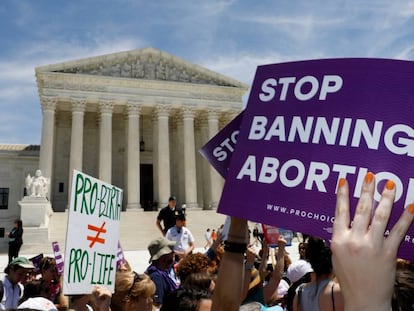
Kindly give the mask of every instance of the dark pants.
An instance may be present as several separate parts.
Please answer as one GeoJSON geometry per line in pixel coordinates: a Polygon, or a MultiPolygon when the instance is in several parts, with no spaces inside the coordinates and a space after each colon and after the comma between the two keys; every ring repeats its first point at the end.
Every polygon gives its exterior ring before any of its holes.
{"type": "Polygon", "coordinates": [[[8,263],[10,263],[14,258],[18,257],[21,246],[21,244],[17,244],[14,243],[10,244],[9,243],[8,256],[8,263]]]}

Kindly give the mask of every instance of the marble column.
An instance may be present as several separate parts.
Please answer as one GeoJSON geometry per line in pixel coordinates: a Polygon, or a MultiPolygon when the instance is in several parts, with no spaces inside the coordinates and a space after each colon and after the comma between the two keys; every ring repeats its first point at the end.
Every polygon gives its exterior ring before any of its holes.
{"type": "Polygon", "coordinates": [[[107,100],[101,100],[99,103],[100,120],[99,139],[99,179],[107,183],[111,183],[112,175],[111,176],[112,170],[112,114],[114,105],[111,101],[107,100]]]}
{"type": "Polygon", "coordinates": [[[70,152],[69,170],[68,195],[68,203],[70,200],[72,182],[73,170],[82,171],[83,167],[83,142],[84,120],[84,112],[86,107],[86,103],[85,99],[71,99],[72,115],[71,137],[70,152]]]}
{"type": "MultiPolygon", "coordinates": [[[[211,197],[210,208],[216,209],[221,196],[223,182],[222,178],[212,166],[210,166],[210,175],[211,197]]],[[[219,112],[213,108],[208,111],[208,134],[210,139],[216,135],[219,129],[219,112]]]]}
{"type": "MultiPolygon", "coordinates": [[[[54,152],[54,143],[55,121],[55,112],[57,104],[57,98],[55,97],[41,96],[42,117],[42,125],[41,144],[39,160],[39,168],[42,172],[42,175],[51,179],[52,182],[52,167],[54,152]]],[[[49,198],[52,198],[52,192],[53,190],[50,183],[49,188],[49,198]]]]}
{"type": "Polygon", "coordinates": [[[169,135],[169,117],[170,107],[162,105],[156,105],[155,112],[157,116],[157,121],[158,125],[157,134],[158,139],[157,144],[157,160],[158,182],[159,207],[162,207],[168,204],[168,199],[171,193],[170,176],[170,158],[169,135]]]}
{"type": "MultiPolygon", "coordinates": [[[[154,109],[154,113],[152,115],[152,143],[153,149],[152,153],[153,169],[153,195],[154,201],[157,201],[159,205],[158,175],[158,119],[157,115],[154,109]]],[[[157,206],[160,207],[160,205],[157,206]]]]}
{"type": "Polygon", "coordinates": [[[183,134],[184,152],[184,168],[185,202],[187,208],[193,208],[198,207],[197,198],[197,187],[196,168],[195,147],[194,124],[194,110],[188,107],[183,107],[182,112],[184,135],[183,134]]]}
{"type": "Polygon", "coordinates": [[[141,107],[134,103],[128,103],[126,107],[127,116],[128,120],[127,137],[127,183],[126,187],[127,209],[136,209],[140,208],[140,162],[139,139],[140,135],[139,130],[140,115],[141,107]]]}
{"type": "MultiPolygon", "coordinates": [[[[202,181],[199,177],[199,182],[201,182],[203,195],[203,209],[206,210],[211,209],[212,196],[211,191],[211,175],[210,177],[211,164],[203,157],[201,162],[202,172],[202,177],[203,175],[202,181]]],[[[202,114],[199,119],[200,129],[200,134],[201,146],[202,146],[209,141],[210,137],[209,138],[208,121],[207,114],[202,114]]]]}

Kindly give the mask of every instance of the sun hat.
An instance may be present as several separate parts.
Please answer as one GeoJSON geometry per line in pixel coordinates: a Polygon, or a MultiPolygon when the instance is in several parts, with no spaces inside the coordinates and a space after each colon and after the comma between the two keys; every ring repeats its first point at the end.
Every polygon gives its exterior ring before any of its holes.
{"type": "Polygon", "coordinates": [[[151,263],[153,261],[158,259],[164,255],[169,254],[173,252],[173,248],[176,244],[176,242],[175,241],[171,241],[163,237],[159,237],[158,239],[152,240],[148,246],[148,250],[150,254],[150,258],[149,262],[151,263]]]}
{"type": "Polygon", "coordinates": [[[57,311],[55,304],[51,301],[43,297],[33,297],[35,298],[30,298],[25,301],[19,305],[17,309],[30,309],[42,311],[57,311]]]}
{"type": "Polygon", "coordinates": [[[304,260],[301,259],[294,262],[290,265],[289,266],[287,270],[287,276],[291,283],[295,283],[296,282],[308,273],[313,271],[312,267],[311,267],[310,263],[304,260]]]}

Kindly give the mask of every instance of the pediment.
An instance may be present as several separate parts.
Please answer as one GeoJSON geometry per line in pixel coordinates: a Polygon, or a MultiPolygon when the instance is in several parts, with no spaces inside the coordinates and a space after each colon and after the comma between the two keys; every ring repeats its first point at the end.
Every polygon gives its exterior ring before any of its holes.
{"type": "Polygon", "coordinates": [[[52,72],[72,74],[104,76],[134,79],[159,80],[212,85],[231,87],[247,87],[243,83],[186,61],[160,50],[152,48],[144,48],[100,56],[39,67],[36,68],[36,72],[52,72]]]}

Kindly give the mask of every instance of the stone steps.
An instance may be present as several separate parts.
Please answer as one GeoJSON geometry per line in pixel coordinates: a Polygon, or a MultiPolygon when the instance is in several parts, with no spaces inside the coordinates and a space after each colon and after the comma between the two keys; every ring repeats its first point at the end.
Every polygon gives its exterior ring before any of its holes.
{"type": "MultiPolygon", "coordinates": [[[[162,235],[156,227],[156,218],[159,213],[155,211],[145,212],[141,210],[130,210],[121,213],[120,235],[120,241],[124,251],[146,250],[149,242],[153,239],[162,235]]],[[[62,252],[64,252],[66,239],[67,224],[68,212],[55,212],[49,222],[49,240],[45,239],[30,243],[24,243],[20,253],[25,254],[36,254],[43,253],[48,254],[52,253],[52,242],[57,241],[62,252]]],[[[204,235],[206,228],[218,228],[225,220],[225,215],[220,214],[213,210],[187,209],[187,226],[191,231],[195,238],[196,247],[203,247],[205,243],[204,235]]],[[[25,234],[36,234],[26,230],[23,237],[25,241],[25,234]]],[[[33,240],[32,236],[26,240],[33,240]]]]}

